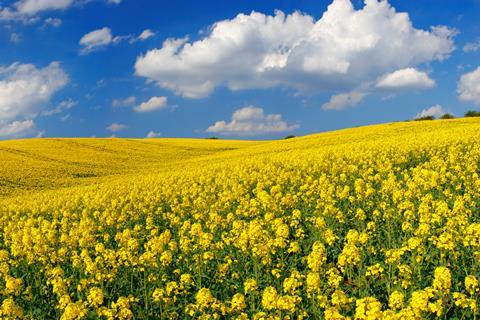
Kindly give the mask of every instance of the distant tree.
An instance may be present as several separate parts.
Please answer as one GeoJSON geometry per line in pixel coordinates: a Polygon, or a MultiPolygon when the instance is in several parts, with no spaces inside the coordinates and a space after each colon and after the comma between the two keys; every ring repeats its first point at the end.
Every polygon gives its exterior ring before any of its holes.
{"type": "Polygon", "coordinates": [[[415,121],[422,121],[429,120],[433,120],[436,118],[433,116],[425,116],[417,118],[416,117],[415,121]]]}
{"type": "Polygon", "coordinates": [[[472,110],[470,110],[465,113],[465,117],[480,117],[480,112],[478,111],[472,110]]]}
{"type": "Polygon", "coordinates": [[[213,136],[211,137],[207,137],[206,139],[214,140],[218,140],[220,138],[213,136]]]}
{"type": "Polygon", "coordinates": [[[284,138],[285,139],[289,139],[294,138],[297,136],[293,135],[289,135],[284,138]]]}
{"type": "Polygon", "coordinates": [[[456,118],[451,114],[447,113],[445,114],[444,114],[439,118],[442,119],[452,119],[456,118]]]}

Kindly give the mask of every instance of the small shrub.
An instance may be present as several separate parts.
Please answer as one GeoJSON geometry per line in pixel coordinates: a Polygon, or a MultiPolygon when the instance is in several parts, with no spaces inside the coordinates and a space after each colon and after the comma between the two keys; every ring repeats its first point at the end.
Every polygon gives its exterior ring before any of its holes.
{"type": "Polygon", "coordinates": [[[219,138],[214,136],[212,137],[207,137],[206,139],[214,140],[218,140],[219,138]]]}
{"type": "Polygon", "coordinates": [[[447,113],[445,114],[444,114],[439,118],[442,119],[452,119],[456,118],[451,114],[447,113]]]}
{"type": "Polygon", "coordinates": [[[284,138],[285,139],[289,139],[297,137],[293,135],[289,135],[284,138]]]}
{"type": "Polygon", "coordinates": [[[480,112],[478,111],[472,110],[470,110],[465,113],[465,117],[480,117],[480,112]]]}
{"type": "Polygon", "coordinates": [[[436,119],[432,116],[423,116],[425,117],[420,117],[415,119],[415,121],[420,121],[428,120],[432,120],[436,119]]]}

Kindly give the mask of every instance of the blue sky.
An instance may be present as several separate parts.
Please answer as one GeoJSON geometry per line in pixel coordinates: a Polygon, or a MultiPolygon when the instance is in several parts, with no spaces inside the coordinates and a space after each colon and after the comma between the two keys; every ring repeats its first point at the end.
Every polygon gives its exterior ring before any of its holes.
{"type": "Polygon", "coordinates": [[[421,114],[439,116],[446,112],[461,116],[467,110],[480,108],[480,0],[356,1],[341,0],[329,1],[242,1],[44,0],[0,1],[0,139],[31,137],[107,137],[113,135],[122,137],[202,137],[217,136],[226,138],[269,139],[368,124],[411,119],[421,114]]]}

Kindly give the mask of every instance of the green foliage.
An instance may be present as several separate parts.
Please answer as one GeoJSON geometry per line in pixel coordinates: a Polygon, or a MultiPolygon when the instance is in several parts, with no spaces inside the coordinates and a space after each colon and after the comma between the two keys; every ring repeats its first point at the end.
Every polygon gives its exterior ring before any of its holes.
{"type": "Polygon", "coordinates": [[[439,118],[442,119],[452,119],[456,118],[451,114],[447,113],[443,115],[439,118]]]}
{"type": "Polygon", "coordinates": [[[480,117],[480,111],[470,110],[465,113],[465,117],[480,117]]]}
{"type": "Polygon", "coordinates": [[[436,119],[432,116],[423,116],[425,117],[420,117],[415,119],[415,121],[422,121],[428,120],[432,120],[436,119]]]}

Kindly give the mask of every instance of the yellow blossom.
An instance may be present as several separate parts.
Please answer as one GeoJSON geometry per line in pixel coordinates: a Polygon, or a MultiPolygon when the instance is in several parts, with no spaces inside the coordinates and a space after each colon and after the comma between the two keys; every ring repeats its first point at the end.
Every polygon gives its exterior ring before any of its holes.
{"type": "Polygon", "coordinates": [[[271,310],[276,308],[277,307],[277,303],[278,297],[277,292],[275,288],[270,286],[270,287],[265,288],[262,295],[262,306],[267,310],[271,310]]]}

